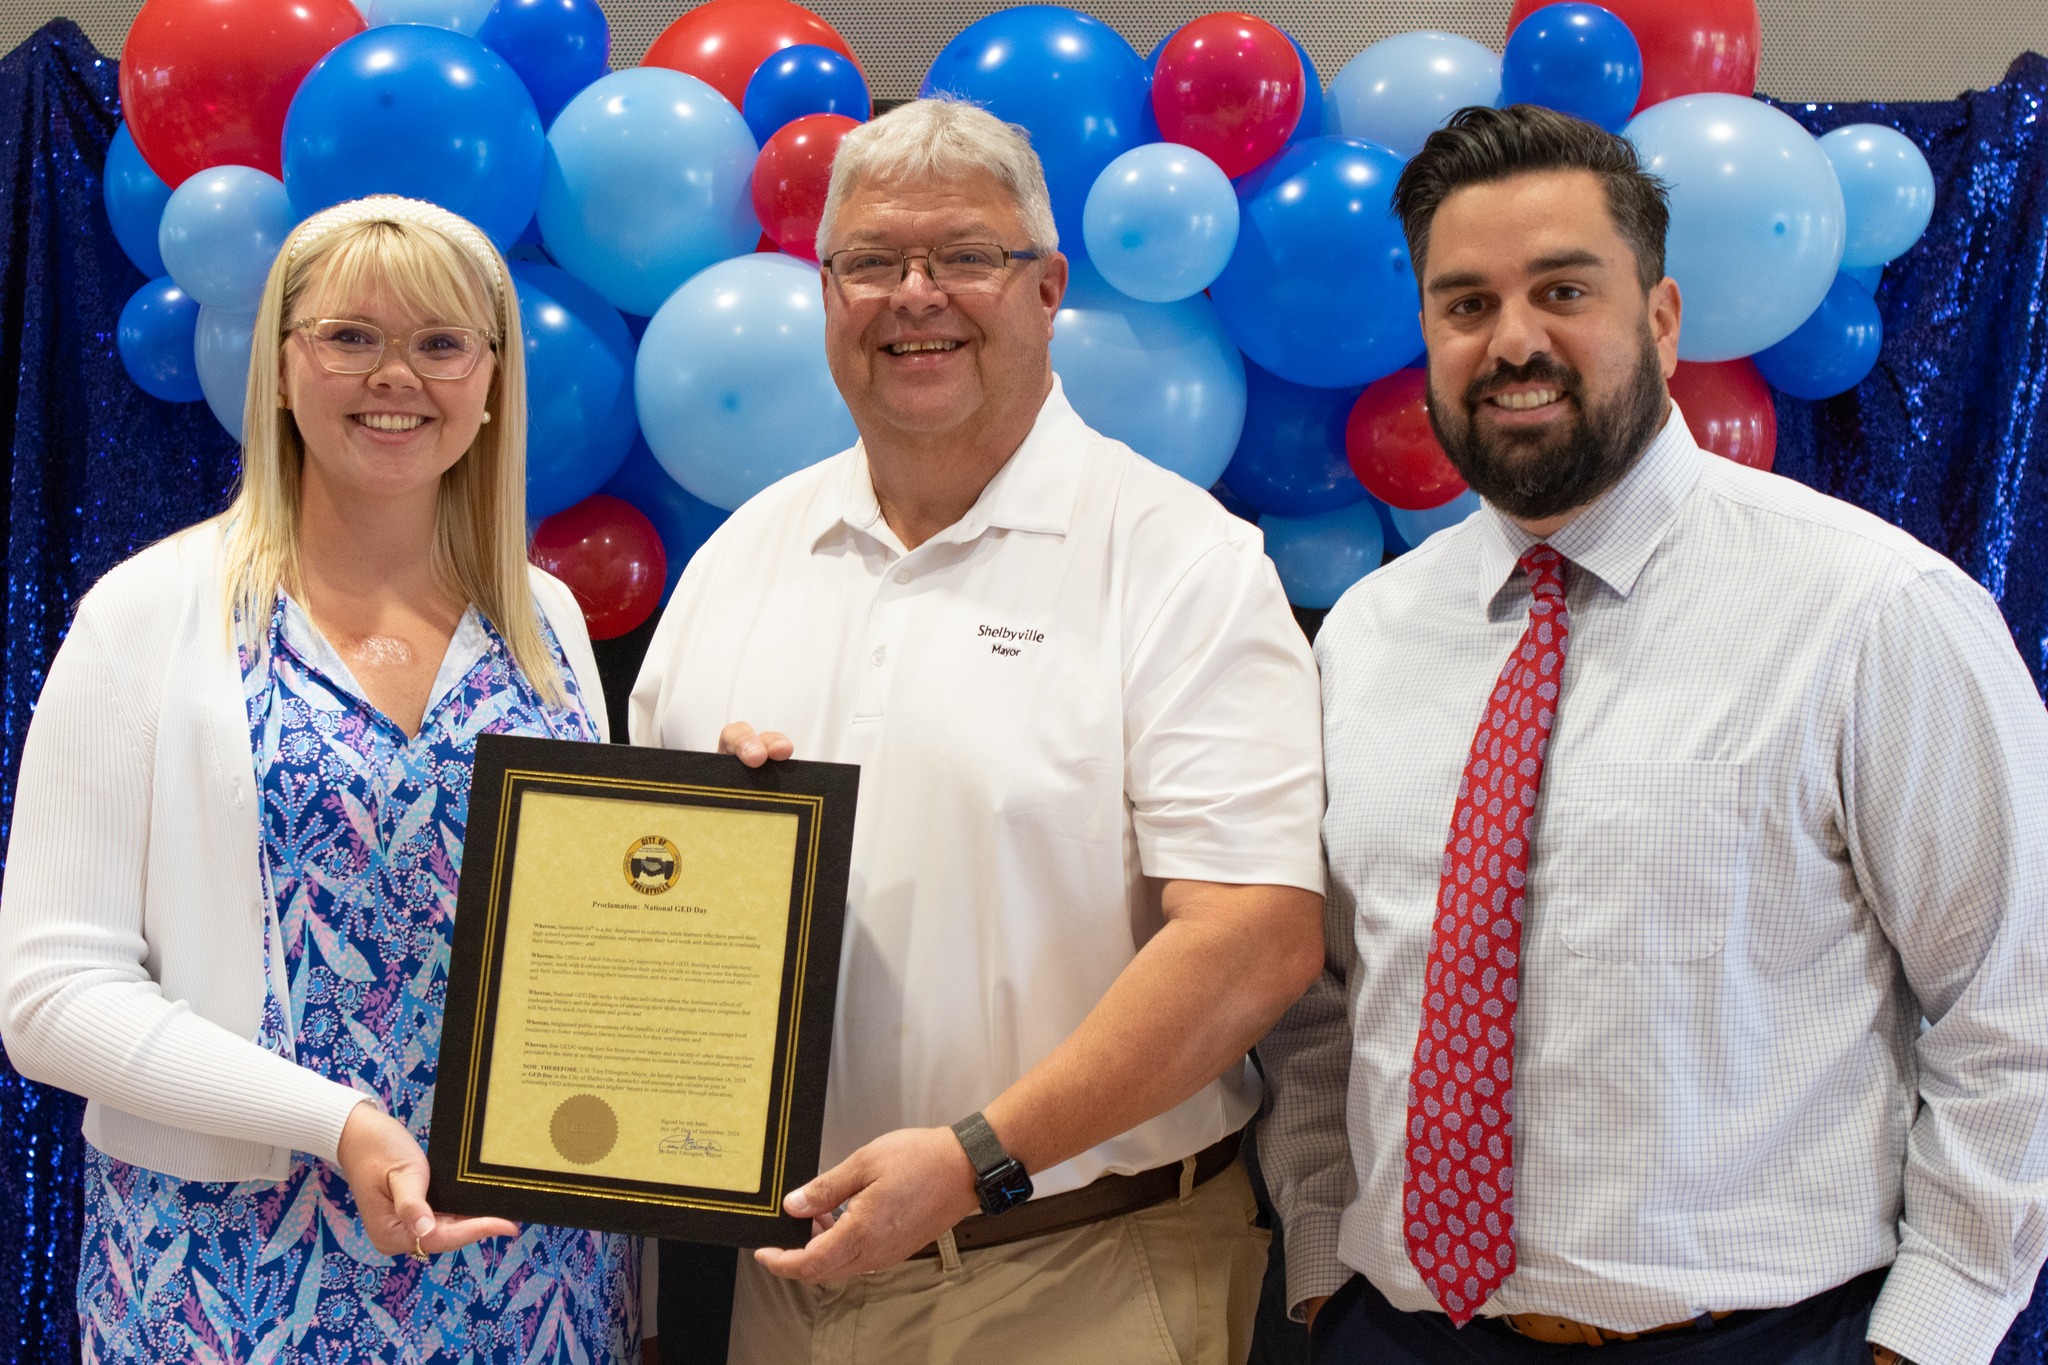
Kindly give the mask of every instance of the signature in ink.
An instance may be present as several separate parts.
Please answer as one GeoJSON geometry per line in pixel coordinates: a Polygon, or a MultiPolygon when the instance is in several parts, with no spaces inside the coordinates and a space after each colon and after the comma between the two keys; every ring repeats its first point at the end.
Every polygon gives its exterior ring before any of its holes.
{"type": "Polygon", "coordinates": [[[698,1139],[693,1132],[686,1130],[680,1133],[669,1134],[661,1140],[658,1150],[660,1154],[691,1154],[715,1158],[722,1156],[722,1146],[714,1139],[698,1139]]]}

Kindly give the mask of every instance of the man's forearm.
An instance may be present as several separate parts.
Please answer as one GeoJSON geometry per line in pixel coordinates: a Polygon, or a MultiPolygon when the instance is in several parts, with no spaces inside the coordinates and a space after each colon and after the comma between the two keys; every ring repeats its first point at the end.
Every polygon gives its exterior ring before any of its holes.
{"type": "Polygon", "coordinates": [[[1174,1107],[1199,1091],[1251,1048],[1316,977],[1322,966],[1321,897],[1296,888],[1172,881],[1165,889],[1166,924],[1138,953],[1080,1025],[1064,1042],[986,1107],[984,1113],[1005,1149],[1033,1172],[1061,1163],[1174,1107]]]}

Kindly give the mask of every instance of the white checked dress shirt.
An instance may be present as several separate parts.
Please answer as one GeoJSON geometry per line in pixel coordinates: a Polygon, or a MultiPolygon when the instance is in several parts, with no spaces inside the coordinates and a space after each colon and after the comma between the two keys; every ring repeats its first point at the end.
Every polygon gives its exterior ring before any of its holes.
{"type": "MultiPolygon", "coordinates": [[[[1793,482],[1701,453],[1676,410],[1633,471],[1547,542],[1566,558],[1573,638],[1533,827],[1516,1049],[1515,1218],[1519,1265],[1482,1312],[1542,1312],[1627,1331],[1713,1311],[1784,1306],[1895,1260],[1869,1334],[1923,1365],[1982,1365],[2027,1300],[2048,1241],[2048,719],[1990,597],[1955,567],[1896,528],[1793,482]]],[[[1274,1097],[1260,1152],[1285,1224],[1291,1303],[1334,1291],[1356,1269],[1403,1311],[1437,1311],[1403,1245],[1402,1132],[1434,899],[1459,776],[1487,692],[1527,620],[1527,587],[1515,561],[1534,540],[1490,506],[1362,581],[1330,612],[1317,641],[1325,710],[1328,971],[1259,1049],[1274,1097]]]]}
{"type": "MultiPolygon", "coordinates": [[[[738,510],[691,562],[657,631],[630,703],[634,743],[708,750],[735,719],[790,735],[797,756],[862,765],[821,1160],[828,1167],[884,1131],[950,1123],[984,1106],[1071,1034],[1163,921],[1154,878],[1321,888],[1319,710],[1312,662],[1256,528],[1227,514],[1207,493],[1085,426],[1055,384],[1029,436],[958,523],[907,552],[880,513],[861,446],[783,480],[738,510]]],[[[1039,1196],[1178,1161],[1244,1126],[1261,1099],[1257,1075],[1243,1062],[1177,1107],[1033,1179],[1039,1196]]]]}

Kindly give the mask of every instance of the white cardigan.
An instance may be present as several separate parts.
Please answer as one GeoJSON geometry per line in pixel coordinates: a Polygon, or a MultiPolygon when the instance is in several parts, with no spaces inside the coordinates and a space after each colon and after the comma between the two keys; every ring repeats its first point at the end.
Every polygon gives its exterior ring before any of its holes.
{"type": "MultiPolygon", "coordinates": [[[[332,1161],[347,1115],[366,1096],[257,1046],[267,916],[255,777],[240,673],[222,606],[218,528],[210,522],[158,543],[111,570],[84,597],[44,684],[23,751],[0,907],[0,1038],[19,1073],[88,1097],[83,1132],[96,1148],[118,1159],[189,1180],[284,1179],[294,1149],[332,1161]]],[[[602,690],[580,610],[564,584],[535,568],[532,591],[563,647],[599,732],[607,732],[602,690]]],[[[282,945],[273,944],[274,987],[285,996],[282,945]]]]}

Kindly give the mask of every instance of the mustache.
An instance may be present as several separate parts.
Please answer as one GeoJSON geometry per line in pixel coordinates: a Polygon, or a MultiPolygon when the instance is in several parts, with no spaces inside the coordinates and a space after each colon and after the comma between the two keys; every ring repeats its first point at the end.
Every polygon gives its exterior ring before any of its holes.
{"type": "Polygon", "coordinates": [[[1473,379],[1468,385],[1464,396],[1467,405],[1475,405],[1496,393],[1518,384],[1541,383],[1557,388],[1566,396],[1576,396],[1580,389],[1580,376],[1576,371],[1544,353],[1537,353],[1519,365],[1498,364],[1490,371],[1473,379]]]}

